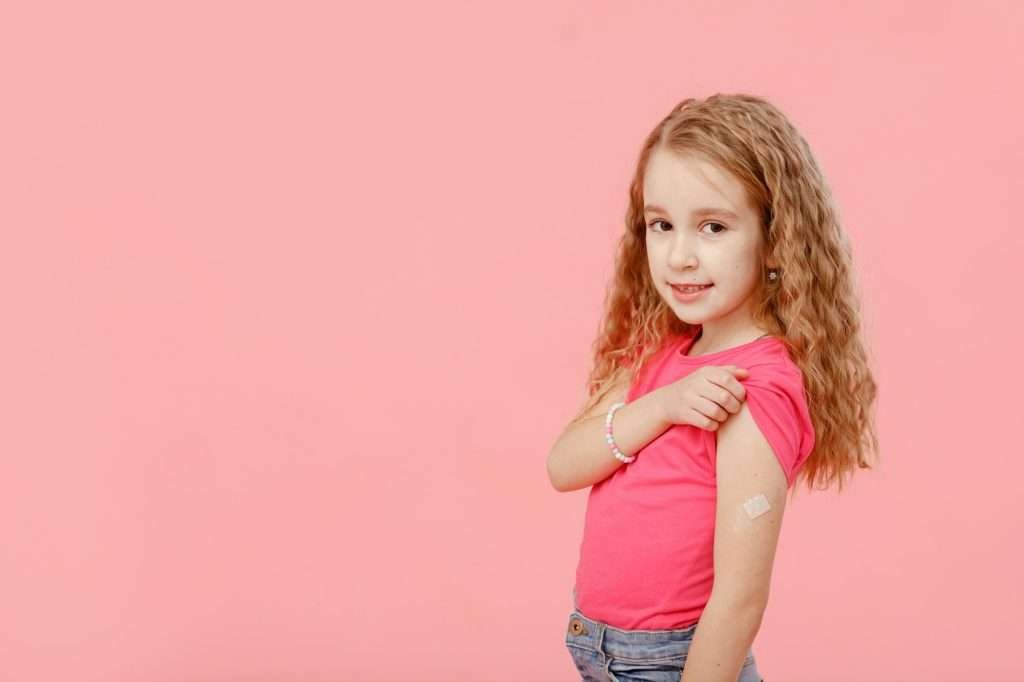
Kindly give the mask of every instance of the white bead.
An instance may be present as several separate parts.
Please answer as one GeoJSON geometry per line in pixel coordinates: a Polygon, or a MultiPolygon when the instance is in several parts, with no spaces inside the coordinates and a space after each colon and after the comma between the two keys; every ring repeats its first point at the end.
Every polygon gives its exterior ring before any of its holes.
{"type": "Polygon", "coordinates": [[[606,439],[614,456],[619,460],[625,463],[630,463],[636,459],[636,455],[632,456],[625,456],[614,442],[613,436],[611,432],[612,419],[615,412],[626,404],[625,402],[619,402],[612,405],[609,409],[606,418],[606,439]]]}

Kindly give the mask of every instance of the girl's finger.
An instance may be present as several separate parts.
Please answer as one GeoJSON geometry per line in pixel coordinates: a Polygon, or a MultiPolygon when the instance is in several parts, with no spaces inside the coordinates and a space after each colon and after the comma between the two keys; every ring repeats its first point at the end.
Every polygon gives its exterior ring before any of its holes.
{"type": "Polygon", "coordinates": [[[698,395],[699,404],[693,408],[708,418],[718,421],[723,421],[728,418],[731,411],[728,407],[728,399],[726,406],[712,398],[704,395],[698,395]]]}
{"type": "Polygon", "coordinates": [[[695,408],[689,408],[694,414],[695,416],[693,420],[698,427],[707,430],[716,430],[720,422],[704,414],[695,408]]]}
{"type": "Polygon", "coordinates": [[[746,389],[739,381],[736,377],[726,373],[723,377],[718,377],[713,375],[708,377],[708,381],[712,384],[728,391],[739,401],[745,400],[746,389]]]}

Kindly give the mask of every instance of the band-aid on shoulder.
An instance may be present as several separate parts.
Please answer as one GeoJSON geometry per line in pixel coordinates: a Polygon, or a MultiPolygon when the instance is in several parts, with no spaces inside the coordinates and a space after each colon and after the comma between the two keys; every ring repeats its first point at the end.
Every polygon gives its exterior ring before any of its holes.
{"type": "Polygon", "coordinates": [[[744,508],[749,518],[754,519],[769,511],[771,507],[766,497],[763,493],[749,499],[743,503],[744,508]]]}

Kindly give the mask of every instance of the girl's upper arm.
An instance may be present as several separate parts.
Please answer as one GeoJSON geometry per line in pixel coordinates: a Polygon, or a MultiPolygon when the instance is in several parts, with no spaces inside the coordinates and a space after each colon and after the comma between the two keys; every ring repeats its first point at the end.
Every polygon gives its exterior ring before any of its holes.
{"type": "Polygon", "coordinates": [[[715,597],[731,604],[752,604],[764,608],[767,604],[773,564],[786,503],[787,479],[771,446],[755,421],[747,404],[743,403],[739,412],[729,417],[717,433],[716,475],[717,485],[714,554],[715,573],[713,590],[715,597]]]}

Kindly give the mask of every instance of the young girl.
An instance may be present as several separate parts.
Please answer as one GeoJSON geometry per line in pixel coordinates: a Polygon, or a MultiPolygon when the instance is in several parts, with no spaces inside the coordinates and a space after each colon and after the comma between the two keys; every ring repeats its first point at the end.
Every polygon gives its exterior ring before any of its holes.
{"type": "Polygon", "coordinates": [[[583,680],[761,681],[751,648],[767,606],[772,568],[787,496],[799,476],[826,489],[857,468],[869,468],[867,454],[877,454],[878,442],[871,411],[877,391],[862,340],[850,249],[825,180],[805,140],[777,108],[756,96],[716,94],[703,100],[685,99],[655,128],[643,144],[630,190],[628,212],[588,386],[588,400],[554,445],[546,463],[552,484],[560,492],[591,486],[565,643],[583,680]]]}

